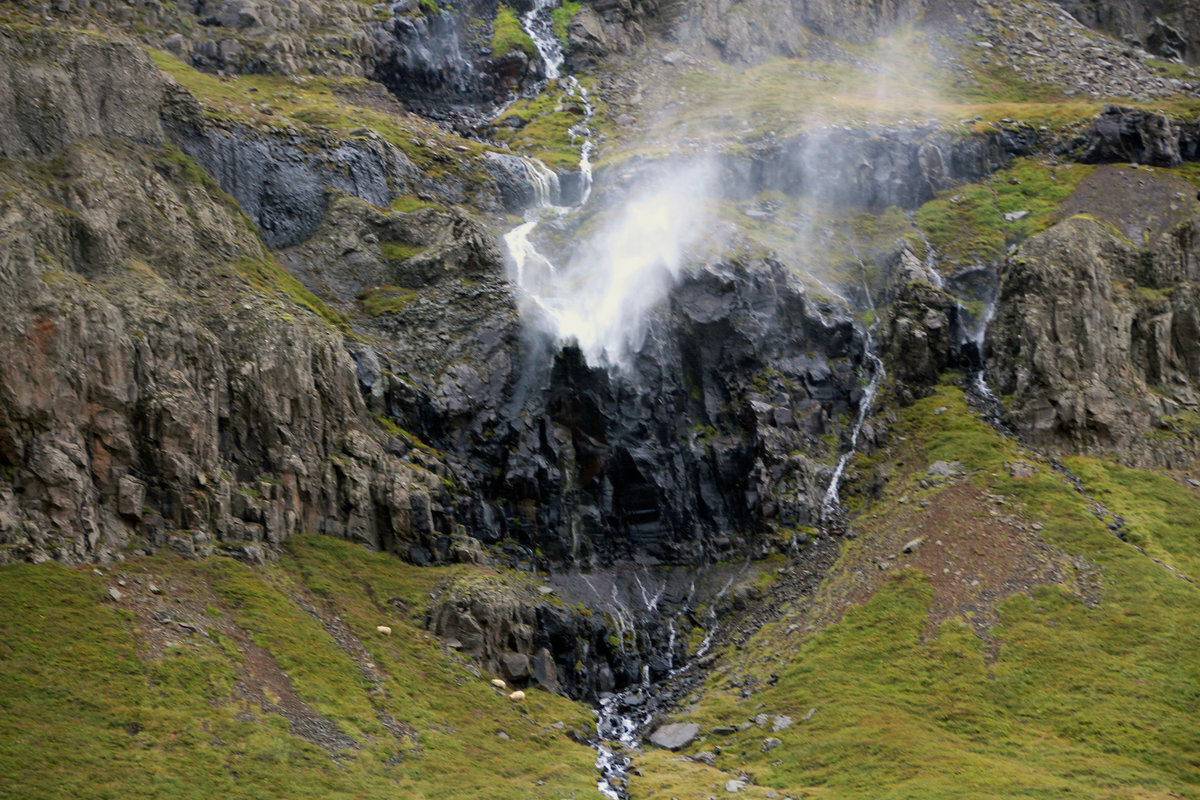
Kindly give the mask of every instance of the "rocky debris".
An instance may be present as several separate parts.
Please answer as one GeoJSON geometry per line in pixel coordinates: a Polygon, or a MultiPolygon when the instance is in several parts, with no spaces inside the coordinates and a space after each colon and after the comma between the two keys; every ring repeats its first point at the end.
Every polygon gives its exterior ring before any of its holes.
{"type": "Polygon", "coordinates": [[[669,750],[678,750],[690,744],[700,733],[700,725],[693,723],[671,723],[658,728],[650,734],[649,739],[651,743],[658,747],[669,750]]]}
{"type": "Polygon", "coordinates": [[[792,726],[793,722],[792,717],[785,715],[776,715],[772,717],[771,732],[778,732],[786,729],[792,726]]]}
{"type": "Polygon", "coordinates": [[[1120,39],[1136,43],[1150,52],[1170,60],[1185,60],[1195,64],[1200,57],[1200,5],[1193,0],[1174,1],[1160,0],[1100,0],[1093,2],[1078,0],[1056,0],[1079,21],[1092,28],[1105,31],[1120,39]]]}
{"type": "Polygon", "coordinates": [[[699,751],[691,756],[691,760],[698,763],[702,763],[711,767],[715,766],[717,755],[712,751],[704,750],[706,751],[699,751]]]}
{"type": "Polygon", "coordinates": [[[769,737],[763,740],[761,747],[762,752],[768,752],[782,746],[783,743],[779,738],[769,737]]]}
{"type": "Polygon", "coordinates": [[[747,779],[741,778],[727,780],[724,788],[727,793],[738,793],[744,790],[748,783],[747,779]]]}
{"type": "Polygon", "coordinates": [[[933,477],[944,478],[948,478],[955,477],[962,474],[964,467],[962,462],[956,461],[949,462],[943,461],[936,461],[926,469],[927,474],[933,477]]]}
{"type": "Polygon", "coordinates": [[[996,64],[1012,69],[1016,76],[1032,83],[1063,87],[1069,96],[1163,98],[1171,95],[1200,93],[1200,75],[1190,81],[1161,75],[1147,60],[1147,52],[1094,33],[1057,7],[1049,4],[1000,4],[988,0],[980,3],[984,13],[976,14],[969,31],[991,46],[977,57],[982,65],[996,64]]]}
{"type": "Polygon", "coordinates": [[[1011,477],[1016,478],[1030,478],[1037,475],[1037,470],[1036,466],[1024,460],[1011,463],[1007,465],[1011,477]]]}
{"type": "Polygon", "coordinates": [[[751,0],[741,4],[738,14],[729,14],[717,4],[693,4],[673,19],[671,39],[685,45],[687,51],[715,56],[734,64],[756,64],[771,56],[795,57],[798,43],[817,39],[812,33],[862,44],[884,35],[915,18],[927,3],[923,0],[898,0],[886,3],[877,3],[870,0],[810,0],[804,3],[782,3],[777,0],[751,0]]]}

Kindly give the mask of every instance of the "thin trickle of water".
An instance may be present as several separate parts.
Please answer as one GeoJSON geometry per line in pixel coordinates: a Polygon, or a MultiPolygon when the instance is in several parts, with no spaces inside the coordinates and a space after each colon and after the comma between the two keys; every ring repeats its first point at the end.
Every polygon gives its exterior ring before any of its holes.
{"type": "Polygon", "coordinates": [[[996,313],[999,293],[997,269],[991,266],[975,266],[950,277],[959,314],[959,347],[972,371],[971,378],[971,389],[982,399],[991,403],[997,402],[987,382],[985,348],[987,330],[996,313]],[[971,298],[964,302],[963,297],[971,298]]]}
{"type": "Polygon", "coordinates": [[[936,252],[932,244],[924,234],[918,230],[926,249],[925,258],[922,265],[927,278],[933,287],[942,291],[945,287],[945,280],[937,268],[938,261],[936,252]]]}
{"type": "Polygon", "coordinates": [[[872,408],[875,397],[886,373],[882,360],[874,353],[874,341],[869,332],[866,332],[866,357],[871,365],[872,373],[868,384],[865,388],[851,432],[847,450],[840,456],[822,500],[821,509],[822,518],[827,520],[833,517],[840,505],[839,486],[848,462],[856,454],[858,440],[866,419],[872,408]]]}

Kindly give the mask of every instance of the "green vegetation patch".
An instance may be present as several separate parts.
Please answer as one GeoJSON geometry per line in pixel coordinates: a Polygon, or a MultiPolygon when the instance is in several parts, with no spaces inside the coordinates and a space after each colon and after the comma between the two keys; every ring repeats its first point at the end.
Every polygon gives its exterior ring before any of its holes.
{"type": "Polygon", "coordinates": [[[997,172],[984,181],[944,191],[917,211],[916,221],[946,266],[994,263],[1002,257],[1007,247],[1049,227],[1060,219],[1059,206],[1071,195],[1079,181],[1092,172],[1094,167],[1069,163],[1054,164],[1041,158],[1023,158],[1016,161],[1007,169],[997,172]]]}
{"type": "Polygon", "coordinates": [[[1066,460],[1066,464],[1083,482],[1086,490],[1112,512],[1123,519],[1123,531],[1130,542],[1145,549],[1147,554],[1175,567],[1192,577],[1200,576],[1200,497],[1195,490],[1184,485],[1168,474],[1127,468],[1110,461],[1077,457],[1066,460]]]}
{"type": "Polygon", "coordinates": [[[296,278],[280,266],[268,252],[264,252],[263,257],[241,259],[233,264],[234,270],[245,278],[250,285],[258,291],[288,300],[307,309],[334,327],[344,332],[349,331],[349,325],[343,316],[330,308],[318,297],[309,290],[296,278]]]}
{"type": "Polygon", "coordinates": [[[583,119],[584,109],[556,84],[551,83],[538,97],[518,100],[507,109],[494,135],[495,140],[507,143],[513,149],[539,159],[552,168],[571,170],[578,168],[583,141],[571,135],[570,129],[583,119]],[[505,120],[519,121],[519,125],[504,124],[505,120]]]}
{"type": "Polygon", "coordinates": [[[552,28],[564,49],[568,44],[569,39],[568,35],[569,26],[581,9],[582,4],[576,0],[563,0],[562,4],[552,10],[552,28]]]}
{"type": "Polygon", "coordinates": [[[418,293],[414,290],[393,286],[380,286],[366,289],[359,293],[358,297],[365,313],[372,317],[377,317],[402,311],[416,299],[418,293]]]}
{"type": "Polygon", "coordinates": [[[516,13],[512,8],[500,3],[493,25],[492,52],[493,58],[502,58],[514,51],[522,51],[530,58],[535,60],[538,56],[538,51],[534,42],[524,30],[516,13]]]}
{"type": "Polygon", "coordinates": [[[587,708],[537,690],[518,706],[452,657],[420,627],[432,595],[442,583],[479,571],[469,567],[417,568],[342,540],[300,536],[277,565],[254,569],[228,559],[137,558],[96,572],[53,564],[0,567],[0,785],[0,796],[36,799],[138,797],[346,800],[440,799],[541,800],[590,796],[594,791],[593,752],[551,725],[558,721],[582,731],[591,723],[587,708]],[[298,704],[354,745],[331,751],[302,737],[296,725],[276,709],[298,704]],[[193,619],[193,629],[156,621],[151,608],[169,620],[193,619]],[[124,579],[121,603],[112,603],[105,592],[124,579]],[[392,627],[391,637],[375,632],[380,624],[392,627]],[[161,596],[146,590],[149,581],[161,588],[161,596]]]}
{"type": "Polygon", "coordinates": [[[381,242],[380,249],[382,255],[386,260],[394,262],[400,262],[405,261],[418,255],[427,248],[420,246],[412,245],[400,242],[381,242]]]}
{"type": "Polygon", "coordinates": [[[299,133],[318,141],[327,141],[330,131],[342,139],[361,137],[372,131],[403,152],[421,169],[436,179],[451,173],[477,183],[483,180],[482,163],[477,159],[487,148],[484,144],[453,135],[433,123],[398,109],[377,108],[374,102],[359,104],[354,98],[369,94],[373,84],[366,79],[304,75],[293,76],[251,75],[220,77],[198,71],[164,51],[148,50],[157,66],[177,80],[202,103],[207,116],[220,123],[244,124],[267,133],[290,135],[299,133]]]}

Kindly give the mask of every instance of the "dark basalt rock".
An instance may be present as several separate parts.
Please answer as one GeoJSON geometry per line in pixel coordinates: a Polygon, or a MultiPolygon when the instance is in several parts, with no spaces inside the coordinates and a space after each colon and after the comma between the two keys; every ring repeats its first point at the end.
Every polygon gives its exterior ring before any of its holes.
{"type": "Polygon", "coordinates": [[[472,24],[480,20],[494,20],[497,13],[497,0],[471,0],[434,14],[399,16],[372,31],[374,56],[369,70],[371,78],[382,83],[411,110],[437,119],[476,118],[485,116],[514,95],[532,86],[544,78],[541,61],[517,50],[496,58],[490,51],[490,27],[472,24]]]}
{"type": "Polygon", "coordinates": [[[738,179],[729,184],[738,187],[742,197],[751,197],[765,190],[778,190],[791,195],[811,194],[821,201],[878,210],[890,206],[912,209],[933,198],[941,190],[982,178],[1008,165],[1014,158],[1032,153],[1041,145],[1038,133],[1030,127],[1016,127],[981,136],[958,136],[933,126],[925,128],[827,129],[784,140],[763,142],[749,157],[726,158],[726,166],[738,179]]]}
{"type": "MultiPolygon", "coordinates": [[[[851,321],[813,303],[779,263],[767,261],[748,266],[720,265],[700,273],[680,286],[650,325],[644,344],[627,371],[590,368],[574,347],[559,352],[541,380],[549,388],[528,398],[503,441],[500,479],[481,482],[503,515],[505,534],[540,550],[550,562],[605,562],[624,557],[664,563],[696,563],[769,548],[766,540],[729,536],[815,523],[829,468],[809,459],[831,457],[824,435],[847,431],[837,420],[852,419],[862,396],[858,373],[863,364],[865,341],[851,321]]],[[[484,448],[474,455],[487,464],[484,448]]]]}
{"type": "Polygon", "coordinates": [[[1075,158],[1085,163],[1129,162],[1166,167],[1178,166],[1181,162],[1200,159],[1200,123],[1175,120],[1163,115],[1139,109],[1107,105],[1089,128],[1074,144],[1075,158]]]}
{"type": "Polygon", "coordinates": [[[275,138],[242,127],[227,131],[189,128],[173,132],[182,150],[201,164],[255,222],[268,246],[285,247],[308,239],[328,210],[328,190],[333,189],[351,194],[379,206],[387,206],[417,172],[404,154],[377,138],[346,141],[314,153],[297,137],[275,138]]]}

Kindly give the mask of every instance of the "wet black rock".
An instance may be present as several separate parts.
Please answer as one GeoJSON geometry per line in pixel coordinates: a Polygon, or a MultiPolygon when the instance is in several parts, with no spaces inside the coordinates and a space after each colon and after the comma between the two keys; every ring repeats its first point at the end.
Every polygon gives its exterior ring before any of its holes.
{"type": "Polygon", "coordinates": [[[696,563],[769,550],[782,544],[775,532],[817,522],[830,468],[813,458],[829,459],[828,434],[849,435],[841,420],[852,419],[863,396],[858,372],[864,367],[866,340],[848,317],[813,302],[781,263],[765,261],[749,265],[714,265],[682,283],[650,322],[643,345],[627,370],[591,368],[576,348],[565,348],[529,384],[549,387],[530,396],[492,453],[504,467],[498,482],[481,481],[502,513],[504,534],[541,551],[551,563],[588,563],[626,557],[661,563],[696,563]]]}
{"type": "Polygon", "coordinates": [[[1076,144],[1076,158],[1085,163],[1126,162],[1166,167],[1178,166],[1182,162],[1200,159],[1200,122],[1176,120],[1157,113],[1127,107],[1107,106],[1076,144]]]}
{"type": "Polygon", "coordinates": [[[984,135],[963,137],[933,126],[914,128],[910,127],[870,129],[831,127],[788,139],[763,141],[746,156],[728,158],[726,166],[736,178],[728,184],[740,188],[741,196],[748,198],[771,188],[792,195],[811,194],[821,201],[878,210],[891,206],[914,208],[933,198],[938,191],[978,179],[1008,165],[1014,158],[1034,152],[1041,144],[1038,132],[1028,126],[1015,126],[984,135]]]}

